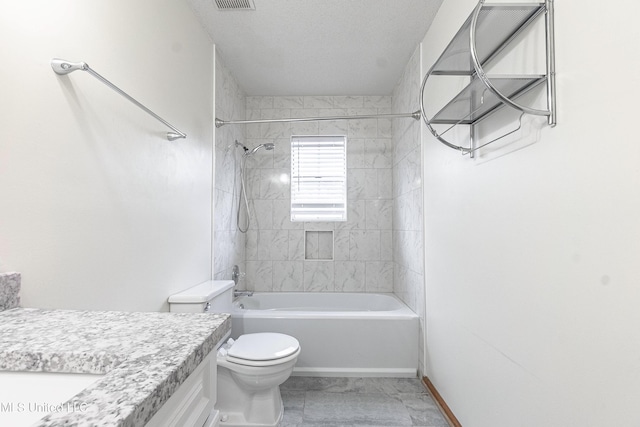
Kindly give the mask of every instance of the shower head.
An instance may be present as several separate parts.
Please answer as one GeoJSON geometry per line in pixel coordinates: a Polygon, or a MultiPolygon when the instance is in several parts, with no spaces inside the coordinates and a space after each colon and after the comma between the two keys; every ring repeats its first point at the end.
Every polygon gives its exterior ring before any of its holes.
{"type": "Polygon", "coordinates": [[[260,144],[251,150],[247,152],[245,152],[245,155],[248,156],[252,155],[262,148],[263,148],[268,151],[273,150],[274,148],[274,144],[272,143],[263,143],[265,144],[260,144]]]}

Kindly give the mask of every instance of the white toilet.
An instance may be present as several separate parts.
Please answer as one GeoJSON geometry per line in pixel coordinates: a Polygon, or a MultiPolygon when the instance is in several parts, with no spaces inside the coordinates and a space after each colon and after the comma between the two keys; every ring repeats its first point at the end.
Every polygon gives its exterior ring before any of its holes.
{"type": "MultiPolygon", "coordinates": [[[[288,335],[277,333],[256,333],[242,335],[235,340],[230,339],[218,349],[217,360],[217,401],[215,408],[220,411],[220,426],[249,427],[275,427],[281,422],[284,410],[279,387],[291,374],[300,352],[300,346],[296,339],[288,335]]],[[[168,300],[171,312],[192,312],[231,313],[232,309],[234,281],[209,281],[172,296],[168,300]]]]}

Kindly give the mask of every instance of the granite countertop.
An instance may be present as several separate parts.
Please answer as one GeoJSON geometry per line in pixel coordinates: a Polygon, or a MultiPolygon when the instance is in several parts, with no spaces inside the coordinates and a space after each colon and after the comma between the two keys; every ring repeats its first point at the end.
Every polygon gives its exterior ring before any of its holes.
{"type": "Polygon", "coordinates": [[[51,413],[42,419],[36,426],[144,426],[225,335],[230,329],[231,322],[228,314],[207,314],[52,310],[14,308],[0,313],[0,370],[107,374],[69,400],[83,405],[83,411],[51,413]]]}

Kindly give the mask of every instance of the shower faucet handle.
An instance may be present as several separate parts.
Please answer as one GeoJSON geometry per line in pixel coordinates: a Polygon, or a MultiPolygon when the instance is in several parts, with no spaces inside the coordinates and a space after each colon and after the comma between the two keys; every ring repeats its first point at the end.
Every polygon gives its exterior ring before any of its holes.
{"type": "Polygon", "coordinates": [[[234,290],[233,293],[233,297],[236,298],[243,296],[250,297],[252,297],[254,292],[253,291],[241,290],[234,290]]]}
{"type": "Polygon", "coordinates": [[[237,285],[240,277],[240,270],[238,265],[234,265],[232,269],[232,273],[231,277],[234,282],[235,285],[237,285]]]}

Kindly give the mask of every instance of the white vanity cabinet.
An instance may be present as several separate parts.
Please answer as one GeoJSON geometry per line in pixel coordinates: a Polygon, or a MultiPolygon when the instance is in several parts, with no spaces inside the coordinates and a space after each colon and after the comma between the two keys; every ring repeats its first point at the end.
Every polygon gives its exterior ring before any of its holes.
{"type": "Polygon", "coordinates": [[[215,410],[217,376],[216,351],[212,350],[194,371],[181,385],[145,426],[150,427],[215,427],[219,425],[219,411],[215,410]]]}

